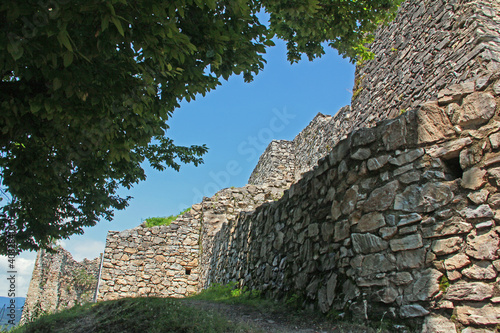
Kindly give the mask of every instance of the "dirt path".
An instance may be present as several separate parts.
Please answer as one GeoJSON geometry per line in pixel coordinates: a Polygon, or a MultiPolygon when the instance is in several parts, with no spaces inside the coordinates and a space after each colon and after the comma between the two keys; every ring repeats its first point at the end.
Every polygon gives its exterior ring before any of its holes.
{"type": "Polygon", "coordinates": [[[328,333],[332,332],[339,333],[376,333],[374,329],[366,326],[344,323],[331,323],[322,318],[311,315],[305,315],[294,313],[290,313],[266,311],[260,310],[250,306],[236,304],[236,305],[225,304],[199,300],[185,300],[186,305],[213,312],[224,316],[232,322],[239,323],[245,323],[255,329],[255,332],[269,332],[284,333],[289,332],[312,333],[328,333]]]}

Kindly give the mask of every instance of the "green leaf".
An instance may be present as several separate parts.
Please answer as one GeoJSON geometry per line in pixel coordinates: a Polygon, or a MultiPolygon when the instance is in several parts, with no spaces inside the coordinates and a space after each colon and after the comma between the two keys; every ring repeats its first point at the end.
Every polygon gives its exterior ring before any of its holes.
{"type": "Polygon", "coordinates": [[[24,50],[20,45],[20,43],[9,43],[7,46],[7,50],[11,55],[15,61],[16,61],[21,58],[24,52],[24,50]]]}
{"type": "Polygon", "coordinates": [[[67,31],[65,30],[61,30],[58,35],[57,37],[59,42],[63,45],[65,46],[68,51],[73,52],[73,49],[71,43],[69,39],[69,35],[67,31]]]}
{"type": "Polygon", "coordinates": [[[116,27],[121,36],[124,36],[124,31],[122,26],[120,22],[116,16],[112,16],[111,19],[113,23],[116,27]]]}
{"type": "Polygon", "coordinates": [[[73,61],[74,56],[73,52],[68,51],[64,53],[63,57],[63,61],[64,67],[68,67],[73,61]]]}
{"type": "Polygon", "coordinates": [[[62,85],[61,80],[59,78],[55,78],[53,81],[53,90],[58,90],[62,85]]]}

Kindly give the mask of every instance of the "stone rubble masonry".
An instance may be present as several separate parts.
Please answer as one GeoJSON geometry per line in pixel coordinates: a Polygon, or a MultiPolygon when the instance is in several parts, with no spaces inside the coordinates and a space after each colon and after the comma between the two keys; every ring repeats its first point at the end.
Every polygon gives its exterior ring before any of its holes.
{"type": "Polygon", "coordinates": [[[403,3],[394,22],[379,29],[372,47],[376,58],[357,65],[352,105],[341,109],[335,116],[317,115],[293,141],[273,141],[264,153],[245,187],[223,189],[211,198],[206,198],[168,226],[147,228],[143,226],[120,232],[108,232],[98,298],[102,300],[131,296],[184,297],[217,283],[236,282],[277,300],[302,299],[302,306],[321,311],[347,312],[356,318],[383,319],[408,319],[422,324],[422,332],[494,332],[500,320],[500,6],[497,0],[414,0],[403,3]]]}
{"type": "Polygon", "coordinates": [[[122,232],[110,231],[107,237],[99,289],[98,300],[110,300],[125,297],[153,296],[166,297],[185,297],[200,291],[202,287],[207,286],[208,264],[199,264],[211,260],[212,256],[213,237],[223,224],[232,224],[239,213],[251,212],[258,206],[266,202],[277,200],[283,195],[283,189],[278,186],[262,185],[248,185],[242,188],[229,188],[219,191],[211,198],[204,197],[202,203],[192,206],[190,210],[167,226],[157,226],[148,228],[143,225],[122,232]]]}
{"type": "Polygon", "coordinates": [[[324,312],[332,310],[350,312],[353,316],[378,320],[384,318],[421,320],[423,332],[448,332],[461,329],[493,331],[500,323],[500,223],[498,174],[492,171],[500,167],[500,147],[491,144],[500,132],[500,94],[493,89],[500,81],[500,71],[475,78],[473,86],[467,83],[452,86],[459,99],[429,102],[396,118],[379,122],[377,126],[356,131],[340,142],[310,171],[288,189],[280,200],[263,204],[250,213],[240,214],[231,223],[224,223],[213,239],[211,259],[201,263],[209,265],[206,285],[235,281],[251,290],[255,289],[276,300],[285,300],[292,296],[303,300],[303,305],[324,312]],[[460,117],[448,111],[452,102],[460,106],[460,117]],[[452,119],[468,118],[467,122],[460,124],[452,119]],[[476,176],[468,177],[472,169],[476,176]]]}
{"type": "Polygon", "coordinates": [[[299,179],[303,173],[312,169],[320,158],[324,157],[334,145],[333,137],[336,130],[333,124],[334,117],[318,113],[313,119],[308,126],[301,131],[292,141],[282,140],[273,140],[262,155],[259,160],[248,181],[249,184],[258,185],[273,183],[287,188],[299,179]]]}
{"type": "MultiPolygon", "coordinates": [[[[357,65],[351,106],[342,107],[333,117],[318,114],[307,128],[292,141],[292,150],[287,150],[281,158],[275,152],[273,164],[284,166],[289,173],[295,173],[294,181],[298,181],[303,173],[315,166],[317,161],[336,144],[351,132],[368,127],[372,127],[381,120],[392,119],[407,111],[417,108],[421,103],[439,100],[441,104],[453,102],[476,90],[481,91],[488,82],[487,74],[500,69],[500,7],[497,0],[480,0],[476,1],[460,0],[416,0],[404,2],[401,6],[396,19],[376,32],[374,41],[370,46],[376,58],[357,65]],[[472,79],[482,77],[478,82],[472,79]]],[[[252,184],[261,184],[272,181],[281,170],[266,168],[262,157],[248,181],[252,184]]],[[[462,120],[457,112],[457,117],[449,119],[460,124],[468,122],[466,115],[462,120]]],[[[448,112],[452,112],[459,104],[451,103],[448,108],[448,112]]],[[[491,102],[493,98],[483,95],[484,103],[491,102]]],[[[492,88],[497,94],[500,89],[500,84],[492,88]]],[[[431,133],[438,138],[441,132],[433,132],[430,127],[431,133]]],[[[498,136],[492,139],[498,144],[498,136]]],[[[469,98],[475,98],[473,93],[469,98]]]]}
{"type": "Polygon", "coordinates": [[[38,251],[21,319],[21,324],[32,321],[44,313],[51,313],[93,300],[97,284],[100,262],[100,258],[96,258],[92,260],[85,259],[81,262],[75,261],[69,252],[58,246],[55,252],[51,253],[44,250],[38,251]],[[82,285],[82,281],[87,283],[82,285]]]}

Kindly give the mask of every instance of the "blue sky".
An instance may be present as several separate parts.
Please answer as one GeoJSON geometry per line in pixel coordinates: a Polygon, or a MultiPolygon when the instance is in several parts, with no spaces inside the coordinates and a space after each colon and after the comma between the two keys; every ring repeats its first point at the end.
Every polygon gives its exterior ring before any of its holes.
{"type": "MultiPolygon", "coordinates": [[[[147,217],[173,215],[201,200],[203,196],[211,196],[220,189],[232,186],[239,187],[245,185],[260,156],[272,139],[292,140],[313,118],[318,112],[333,115],[343,106],[350,104],[354,79],[354,66],[338,55],[336,50],[328,50],[326,55],[309,63],[308,59],[292,65],[286,60],[286,49],[284,43],[277,42],[276,46],[269,49],[265,57],[268,62],[263,71],[250,83],[244,83],[242,76],[233,76],[215,90],[188,103],[182,103],[169,122],[170,129],[167,134],[178,145],[206,144],[210,149],[204,157],[205,163],[197,167],[183,164],[179,173],[172,169],[161,172],[146,167],[147,179],[128,191],[124,190],[119,194],[134,196],[126,210],[116,212],[113,222],[102,221],[95,227],[85,229],[85,233],[60,242],[78,260],[97,257],[103,251],[108,230],[123,230],[136,227],[147,217]]],[[[36,253],[24,253],[16,259],[19,267],[18,296],[26,294],[36,253]]],[[[0,258],[0,279],[4,282],[6,269],[6,258],[0,258]]],[[[6,290],[1,289],[0,296],[6,296],[6,290]]]]}

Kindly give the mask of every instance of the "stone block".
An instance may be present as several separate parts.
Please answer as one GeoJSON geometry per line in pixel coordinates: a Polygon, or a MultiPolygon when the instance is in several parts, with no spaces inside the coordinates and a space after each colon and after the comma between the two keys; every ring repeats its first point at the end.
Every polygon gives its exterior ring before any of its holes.
{"type": "Polygon", "coordinates": [[[358,271],[358,275],[362,277],[369,276],[380,273],[389,272],[395,270],[395,265],[388,259],[386,255],[379,253],[375,253],[373,254],[363,255],[359,255],[353,258],[350,262],[351,267],[358,271]]]}
{"type": "Polygon", "coordinates": [[[478,189],[485,184],[486,180],[485,179],[486,171],[477,167],[473,167],[463,173],[462,182],[461,181],[461,186],[467,189],[476,190],[478,189]]]}
{"type": "Polygon", "coordinates": [[[404,117],[399,117],[386,123],[385,123],[383,128],[379,129],[383,132],[382,140],[387,151],[391,151],[399,148],[407,143],[406,139],[407,131],[405,122],[404,117]]]}
{"type": "Polygon", "coordinates": [[[423,246],[422,238],[421,238],[420,234],[413,234],[415,235],[411,235],[404,237],[390,240],[389,242],[391,250],[395,252],[399,251],[403,251],[415,249],[419,248],[423,246]]]}
{"type": "Polygon", "coordinates": [[[421,333],[456,333],[456,327],[452,320],[444,316],[437,314],[431,314],[424,319],[424,323],[422,328],[421,333]]]}
{"type": "Polygon", "coordinates": [[[424,155],[425,151],[425,150],[421,148],[416,148],[418,149],[412,149],[401,154],[396,157],[391,158],[388,163],[390,163],[397,166],[401,166],[409,163],[424,155]]]}
{"type": "Polygon", "coordinates": [[[500,324],[500,307],[496,305],[490,305],[478,304],[475,306],[468,306],[470,305],[458,306],[456,309],[456,315],[457,319],[461,324],[466,325],[477,325],[481,326],[490,325],[496,325],[500,324]]]}
{"type": "Polygon", "coordinates": [[[444,260],[444,268],[448,271],[456,270],[464,267],[470,264],[471,262],[468,256],[463,253],[458,253],[444,260]]]}
{"type": "Polygon", "coordinates": [[[353,233],[351,236],[353,248],[356,253],[360,253],[364,254],[376,252],[379,252],[388,248],[388,243],[381,238],[377,236],[370,234],[365,234],[353,233]]]}
{"type": "Polygon", "coordinates": [[[471,231],[473,227],[462,218],[458,216],[455,216],[447,220],[436,222],[422,228],[422,236],[425,238],[431,238],[467,233],[471,231]]]}
{"type": "Polygon", "coordinates": [[[431,248],[434,253],[439,256],[440,255],[445,255],[450,254],[456,252],[461,248],[463,241],[464,240],[460,237],[450,237],[452,238],[439,239],[432,242],[432,244],[431,248]]]}
{"type": "Polygon", "coordinates": [[[481,301],[492,297],[494,290],[494,284],[490,284],[482,282],[472,282],[460,281],[449,286],[447,290],[445,295],[445,299],[449,300],[466,301],[481,301]]]}
{"type": "Polygon", "coordinates": [[[415,184],[407,187],[404,192],[395,196],[394,205],[394,209],[410,212],[431,212],[451,202],[454,196],[452,191],[447,184],[438,182],[427,183],[423,186],[415,184]]]}
{"type": "Polygon", "coordinates": [[[466,250],[465,249],[466,254],[475,259],[480,260],[495,260],[499,258],[498,250],[500,246],[500,236],[496,232],[492,231],[485,233],[478,233],[475,229],[468,235],[467,239],[466,250]]]}
{"type": "Polygon", "coordinates": [[[425,261],[426,255],[426,250],[422,248],[415,250],[411,250],[398,252],[396,255],[396,262],[398,269],[402,270],[410,268],[413,269],[423,267],[425,261]]]}
{"type": "Polygon", "coordinates": [[[426,149],[427,154],[433,157],[440,158],[449,159],[454,158],[459,156],[460,152],[463,148],[472,144],[472,139],[468,137],[464,137],[466,138],[462,138],[450,141],[437,145],[433,145],[426,149]]]}
{"type": "Polygon", "coordinates": [[[417,131],[418,137],[417,141],[419,144],[424,143],[429,143],[439,141],[450,135],[454,134],[453,126],[447,116],[445,111],[439,107],[436,103],[426,103],[419,108],[416,113],[417,121],[417,131]]]}
{"type": "Polygon", "coordinates": [[[490,93],[484,92],[476,92],[469,95],[464,98],[460,112],[455,112],[452,117],[452,123],[464,127],[469,127],[483,124],[489,121],[495,113],[496,105],[495,98],[490,93]]]}
{"type": "Polygon", "coordinates": [[[396,180],[390,182],[383,186],[372,191],[363,206],[363,210],[367,212],[374,211],[383,211],[387,209],[392,206],[395,196],[396,192],[399,187],[399,182],[396,180]]]}
{"type": "Polygon", "coordinates": [[[355,231],[362,233],[377,230],[377,229],[386,225],[384,215],[378,212],[372,212],[367,214],[362,215],[357,224],[354,228],[355,231]]]}
{"type": "Polygon", "coordinates": [[[401,306],[400,310],[400,314],[402,318],[408,318],[421,317],[425,316],[429,314],[429,311],[422,307],[421,305],[417,304],[413,304],[409,305],[405,305],[401,306]]]}
{"type": "Polygon", "coordinates": [[[381,156],[370,158],[367,162],[367,166],[368,170],[373,171],[377,170],[381,168],[385,165],[386,165],[389,160],[389,155],[381,155],[381,156]]]}
{"type": "Polygon", "coordinates": [[[491,280],[496,278],[497,273],[493,265],[490,261],[480,261],[475,263],[470,267],[462,270],[462,274],[470,279],[477,280],[491,280]]]}

